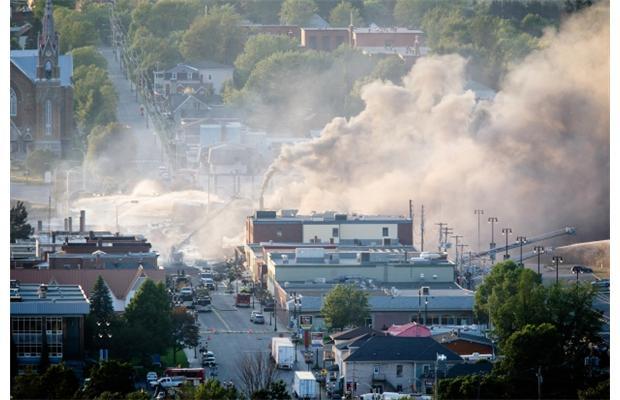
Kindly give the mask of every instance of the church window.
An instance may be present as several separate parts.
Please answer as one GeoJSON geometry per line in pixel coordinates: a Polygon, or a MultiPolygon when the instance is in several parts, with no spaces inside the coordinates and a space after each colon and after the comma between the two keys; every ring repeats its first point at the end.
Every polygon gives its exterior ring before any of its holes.
{"type": "Polygon", "coordinates": [[[52,105],[51,100],[47,100],[46,102],[45,109],[45,135],[49,135],[48,136],[52,134],[52,105]]]}
{"type": "Polygon", "coordinates": [[[52,75],[52,63],[48,60],[45,64],[45,76],[47,80],[51,79],[52,75]]]}
{"type": "Polygon", "coordinates": [[[10,91],[10,115],[12,116],[16,116],[17,112],[17,97],[15,92],[13,88],[11,88],[10,91]]]}

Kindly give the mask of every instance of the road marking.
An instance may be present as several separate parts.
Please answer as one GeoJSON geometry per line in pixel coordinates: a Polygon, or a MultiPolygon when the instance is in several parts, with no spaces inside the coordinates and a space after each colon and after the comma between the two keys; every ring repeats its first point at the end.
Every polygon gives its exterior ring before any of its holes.
{"type": "Polygon", "coordinates": [[[226,328],[227,330],[232,331],[231,327],[228,324],[222,317],[216,309],[213,309],[213,312],[226,328]]]}

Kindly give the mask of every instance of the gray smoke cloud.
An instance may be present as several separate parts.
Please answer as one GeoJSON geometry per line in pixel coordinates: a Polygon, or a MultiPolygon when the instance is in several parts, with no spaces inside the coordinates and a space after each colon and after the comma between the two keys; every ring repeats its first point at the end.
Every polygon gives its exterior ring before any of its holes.
{"type": "MultiPolygon", "coordinates": [[[[266,205],[270,208],[290,208],[296,206],[303,211],[333,209],[351,212],[405,214],[409,198],[417,205],[424,204],[427,212],[427,231],[434,222],[448,222],[474,248],[476,220],[472,210],[483,208],[486,215],[499,217],[498,228],[509,226],[516,235],[541,233],[569,225],[577,227],[579,240],[609,238],[609,4],[599,4],[565,21],[558,31],[546,31],[542,48],[532,53],[508,74],[494,100],[476,102],[473,92],[464,90],[466,60],[457,55],[431,56],[418,60],[400,87],[387,82],[372,82],[362,89],[362,98],[366,105],[362,112],[349,120],[337,117],[327,125],[317,140],[284,148],[280,156],[269,169],[264,184],[266,205]]],[[[484,226],[483,239],[491,229],[484,226]]]]}

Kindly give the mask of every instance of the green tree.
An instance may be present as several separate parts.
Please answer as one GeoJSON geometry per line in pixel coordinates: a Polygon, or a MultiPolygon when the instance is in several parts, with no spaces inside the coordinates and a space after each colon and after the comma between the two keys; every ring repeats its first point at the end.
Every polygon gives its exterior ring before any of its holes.
{"type": "Polygon", "coordinates": [[[523,18],[521,22],[521,29],[530,35],[537,37],[540,37],[543,33],[543,29],[552,23],[539,15],[530,13],[523,18]]]}
{"type": "Polygon", "coordinates": [[[133,334],[127,338],[133,350],[134,354],[143,355],[148,355],[157,353],[162,354],[173,342],[173,330],[171,316],[171,303],[164,285],[160,282],[157,286],[152,280],[147,279],[132,299],[130,303],[126,308],[124,316],[128,327],[133,334]]]}
{"type": "Polygon", "coordinates": [[[283,0],[239,0],[239,8],[242,15],[247,19],[253,22],[261,24],[279,24],[279,18],[278,14],[282,6],[283,0]]]}
{"type": "Polygon", "coordinates": [[[60,37],[59,41],[61,53],[65,53],[75,48],[93,45],[99,44],[99,36],[96,25],[91,21],[85,19],[83,14],[78,11],[60,7],[55,7],[53,12],[56,29],[60,37]]]}
{"type": "Polygon", "coordinates": [[[226,400],[238,400],[242,395],[237,391],[235,387],[229,388],[223,387],[217,379],[208,379],[206,382],[196,387],[189,385],[182,385],[181,392],[182,399],[203,400],[219,399],[226,400]]]}
{"type": "Polygon", "coordinates": [[[318,10],[316,3],[312,0],[285,0],[280,11],[280,21],[282,24],[293,25],[306,26],[310,19],[318,10]]]}
{"type": "Polygon", "coordinates": [[[17,38],[13,37],[11,37],[10,40],[10,49],[13,50],[21,50],[21,46],[20,46],[17,38]]]}
{"type": "Polygon", "coordinates": [[[54,167],[57,161],[57,157],[56,154],[49,150],[36,149],[28,154],[26,161],[26,166],[29,171],[33,174],[38,176],[42,176],[46,171],[51,171],[54,167]]]}
{"type": "Polygon", "coordinates": [[[578,396],[579,400],[591,400],[610,399],[610,381],[611,380],[607,379],[599,383],[594,386],[579,391],[578,396]]]}
{"type": "Polygon", "coordinates": [[[195,20],[184,34],[180,45],[181,53],[185,59],[191,62],[209,60],[229,64],[233,62],[237,56],[242,51],[245,40],[245,31],[240,28],[241,18],[231,6],[224,6],[211,8],[208,14],[195,20]]]}
{"type": "Polygon", "coordinates": [[[130,393],[125,396],[125,400],[150,400],[151,396],[147,392],[143,391],[135,391],[130,393]]]}
{"type": "Polygon", "coordinates": [[[72,398],[78,389],[79,387],[79,382],[72,369],[62,364],[58,364],[49,367],[41,377],[40,382],[43,388],[45,388],[47,399],[65,399],[72,398]]]}
{"type": "Polygon", "coordinates": [[[99,275],[91,292],[90,305],[90,314],[100,321],[109,320],[114,317],[114,312],[111,295],[102,277],[99,275]]]}
{"type": "Polygon", "coordinates": [[[422,20],[426,12],[437,5],[443,3],[447,3],[446,0],[429,1],[427,0],[397,0],[394,9],[394,19],[398,26],[403,26],[411,28],[420,28],[422,20]]]}
{"type": "Polygon", "coordinates": [[[27,373],[27,374],[15,376],[14,384],[10,387],[12,397],[16,399],[41,399],[45,397],[46,393],[46,388],[44,388],[41,382],[41,376],[33,373],[27,373]]]}
{"type": "Polygon", "coordinates": [[[502,399],[511,398],[511,388],[510,383],[505,376],[492,373],[484,376],[478,375],[468,375],[451,378],[446,378],[438,380],[437,398],[443,400],[458,400],[481,399],[502,399]]]}
{"type": "Polygon", "coordinates": [[[348,27],[351,22],[351,17],[354,26],[364,26],[364,21],[360,15],[359,9],[355,7],[350,3],[346,1],[342,1],[332,9],[329,16],[329,22],[331,26],[336,27],[348,27]]]}
{"type": "Polygon", "coordinates": [[[243,87],[257,63],[278,52],[284,52],[298,48],[298,43],[294,40],[286,36],[265,34],[260,34],[249,37],[244,46],[244,50],[237,58],[234,63],[238,79],[239,87],[243,87]]]}
{"type": "Polygon", "coordinates": [[[344,285],[338,284],[325,297],[321,311],[321,313],[324,317],[327,324],[331,329],[343,329],[350,326],[363,326],[366,320],[370,315],[370,308],[368,302],[368,294],[352,285],[344,285]]]}
{"type": "Polygon", "coordinates": [[[105,58],[97,50],[94,46],[85,46],[87,47],[74,48],[71,52],[73,59],[73,64],[75,69],[81,66],[85,66],[92,65],[103,70],[107,69],[107,62],[105,58]]]}
{"type": "Polygon", "coordinates": [[[146,71],[150,75],[156,68],[163,69],[172,67],[183,60],[178,48],[182,37],[182,32],[172,32],[166,37],[158,37],[145,28],[140,26],[133,35],[130,48],[138,55],[139,68],[146,71]]]}
{"type": "MultiPolygon", "coordinates": [[[[134,387],[133,382],[134,372],[131,364],[113,360],[101,362],[92,368],[89,376],[91,380],[85,392],[86,395],[90,398],[98,396],[106,392],[123,394],[124,395],[133,391],[134,387]]],[[[146,338],[139,338],[143,340],[146,338]]]]}
{"type": "Polygon", "coordinates": [[[176,358],[177,350],[181,350],[185,347],[195,347],[198,345],[200,337],[198,328],[195,323],[194,317],[183,306],[172,310],[171,318],[172,320],[173,336],[174,340],[173,349],[173,361],[176,365],[176,358]]]}
{"type": "Polygon", "coordinates": [[[287,389],[286,385],[283,380],[279,380],[269,384],[268,388],[258,390],[250,395],[251,400],[287,400],[292,399],[287,389]]]}
{"type": "Polygon", "coordinates": [[[167,37],[172,31],[184,31],[188,29],[195,18],[204,12],[204,7],[201,1],[193,0],[163,0],[157,2],[150,6],[149,11],[145,17],[144,26],[151,32],[159,37],[167,37]]]}
{"type": "MultiPolygon", "coordinates": [[[[34,0],[32,7],[34,14],[35,18],[40,21],[44,15],[45,7],[46,0],[34,0]]],[[[75,8],[76,0],[53,0],[53,9],[62,8],[73,9],[75,8]]]]}
{"type": "Polygon", "coordinates": [[[502,348],[502,368],[508,371],[512,374],[526,374],[531,376],[531,371],[539,367],[547,369],[557,366],[562,359],[562,349],[558,344],[561,338],[556,327],[548,323],[544,323],[537,325],[527,325],[515,332],[506,340],[505,344],[502,348]]]}
{"type": "Polygon", "coordinates": [[[364,18],[369,25],[373,23],[379,26],[393,26],[393,19],[392,10],[389,6],[389,2],[382,0],[364,0],[363,7],[363,12],[364,18]]]}
{"type": "Polygon", "coordinates": [[[22,201],[17,201],[15,206],[11,208],[10,213],[11,226],[11,230],[10,237],[11,243],[15,243],[16,239],[28,239],[32,231],[31,225],[27,223],[28,219],[28,213],[26,207],[22,201]]]}

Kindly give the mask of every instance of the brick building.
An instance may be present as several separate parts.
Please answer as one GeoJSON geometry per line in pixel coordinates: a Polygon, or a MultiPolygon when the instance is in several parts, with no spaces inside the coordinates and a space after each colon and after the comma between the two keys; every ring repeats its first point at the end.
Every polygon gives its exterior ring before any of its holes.
{"type": "Polygon", "coordinates": [[[59,55],[59,37],[54,28],[51,0],[47,0],[42,21],[42,28],[37,41],[38,48],[33,50],[12,50],[10,58],[10,125],[11,157],[16,158],[23,158],[31,151],[37,149],[49,150],[66,158],[71,152],[75,124],[73,117],[73,89],[72,78],[73,66],[72,55],[59,55]]]}
{"type": "Polygon", "coordinates": [[[333,51],[341,45],[344,44],[350,44],[349,38],[350,34],[348,28],[301,28],[301,46],[310,49],[322,51],[333,51]]]}
{"type": "Polygon", "coordinates": [[[249,35],[261,34],[284,35],[288,36],[295,39],[299,41],[301,37],[301,30],[299,26],[293,25],[273,25],[252,24],[242,25],[242,27],[246,29],[249,35]]]}

